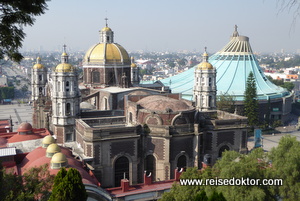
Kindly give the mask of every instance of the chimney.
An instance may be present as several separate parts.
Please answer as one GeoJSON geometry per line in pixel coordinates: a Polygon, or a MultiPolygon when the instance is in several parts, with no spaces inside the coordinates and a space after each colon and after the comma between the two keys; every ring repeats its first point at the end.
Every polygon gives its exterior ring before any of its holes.
{"type": "Polygon", "coordinates": [[[149,175],[147,175],[147,171],[144,171],[144,183],[145,185],[149,185],[152,184],[152,174],[151,171],[149,175]]]}
{"type": "Polygon", "coordinates": [[[178,172],[178,168],[176,168],[175,171],[175,181],[179,181],[181,175],[184,169],[182,167],[178,172]]]}
{"type": "Polygon", "coordinates": [[[127,179],[122,179],[121,182],[121,186],[122,192],[126,192],[129,191],[129,180],[127,179]]]}

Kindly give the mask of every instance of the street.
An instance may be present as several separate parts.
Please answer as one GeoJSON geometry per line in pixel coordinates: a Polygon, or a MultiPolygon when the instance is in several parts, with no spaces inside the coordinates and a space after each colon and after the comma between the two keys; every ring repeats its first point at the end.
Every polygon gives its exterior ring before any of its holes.
{"type": "Polygon", "coordinates": [[[13,125],[13,131],[16,131],[20,123],[25,122],[31,123],[32,125],[32,115],[33,111],[32,106],[31,106],[27,104],[19,104],[15,101],[13,101],[13,104],[9,105],[0,105],[0,119],[9,119],[11,116],[14,127],[13,125]]]}

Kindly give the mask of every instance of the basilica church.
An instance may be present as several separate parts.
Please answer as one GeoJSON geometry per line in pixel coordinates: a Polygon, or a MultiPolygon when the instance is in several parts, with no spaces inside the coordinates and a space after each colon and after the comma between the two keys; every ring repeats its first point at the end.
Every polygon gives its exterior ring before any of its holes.
{"type": "Polygon", "coordinates": [[[83,59],[83,80],[79,81],[78,70],[68,63],[69,56],[64,45],[60,63],[50,71],[43,66],[40,57],[32,68],[33,128],[48,128],[55,138],[57,143],[70,148],[77,158],[84,161],[100,182],[102,187],[113,187],[120,186],[121,179],[126,178],[133,184],[142,183],[144,172],[152,176],[153,181],[162,181],[174,178],[174,169],[179,168],[196,167],[200,168],[204,165],[212,165],[218,158],[222,157],[222,152],[226,150],[233,150],[243,153],[247,153],[247,118],[245,117],[217,110],[216,101],[217,88],[216,83],[216,69],[208,60],[209,56],[205,50],[202,56],[203,60],[200,64],[194,67],[194,83],[190,82],[190,86],[193,90],[193,101],[183,99],[181,93],[174,93],[160,82],[147,85],[140,84],[139,68],[123,47],[114,41],[114,33],[107,24],[100,32],[100,41],[89,49],[83,59]]]}

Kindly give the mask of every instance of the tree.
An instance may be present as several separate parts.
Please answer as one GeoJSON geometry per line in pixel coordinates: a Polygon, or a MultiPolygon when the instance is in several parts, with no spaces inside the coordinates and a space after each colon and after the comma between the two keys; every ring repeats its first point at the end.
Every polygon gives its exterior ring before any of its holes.
{"type": "Polygon", "coordinates": [[[218,110],[226,111],[227,112],[234,113],[235,111],[235,100],[234,96],[227,94],[228,93],[222,94],[222,93],[218,96],[217,97],[217,106],[218,110]]]}
{"type": "MultiPolygon", "coordinates": [[[[175,182],[172,186],[171,191],[163,194],[163,196],[160,201],[168,201],[175,200],[186,201],[195,200],[198,196],[199,193],[204,190],[204,186],[198,185],[192,185],[194,186],[188,185],[181,185],[175,182]]],[[[181,175],[180,179],[201,179],[210,178],[210,168],[206,169],[206,170],[201,172],[196,168],[189,168],[181,175]]]]}
{"type": "Polygon", "coordinates": [[[208,201],[208,198],[205,191],[203,189],[202,192],[201,190],[199,194],[198,192],[195,197],[195,201],[208,201]]]}
{"type": "Polygon", "coordinates": [[[20,62],[23,57],[19,52],[18,49],[22,47],[22,42],[26,35],[23,30],[23,26],[33,26],[35,19],[34,17],[43,14],[47,8],[46,0],[0,0],[0,59],[3,59],[5,55],[9,57],[8,58],[18,62],[20,62]]]}
{"type": "Polygon", "coordinates": [[[298,0],[281,0],[277,1],[277,4],[279,4],[280,8],[280,10],[278,11],[282,12],[286,10],[290,11],[288,12],[293,12],[293,22],[292,22],[295,26],[297,18],[300,16],[299,10],[300,12],[300,1],[298,0]]]}
{"type": "Polygon", "coordinates": [[[10,99],[14,98],[14,87],[0,87],[0,100],[5,99],[10,99]]]}
{"type": "Polygon", "coordinates": [[[269,156],[272,161],[272,172],[269,172],[273,178],[279,178],[283,180],[283,185],[279,186],[272,190],[276,193],[284,200],[288,201],[299,200],[300,198],[300,191],[299,193],[300,185],[300,171],[299,173],[300,165],[300,142],[295,138],[288,135],[281,138],[277,147],[272,149],[271,150],[269,156]]]}
{"type": "Polygon", "coordinates": [[[32,168],[22,175],[16,175],[12,173],[6,173],[5,169],[0,169],[0,175],[2,175],[2,180],[0,177],[0,188],[1,186],[0,195],[0,200],[20,200],[18,201],[27,200],[47,200],[49,196],[49,192],[53,184],[54,176],[49,174],[51,173],[48,170],[48,165],[43,165],[43,166],[32,168]]]}
{"type": "Polygon", "coordinates": [[[222,193],[217,193],[215,190],[208,200],[209,201],[226,201],[226,200],[222,193]]]}
{"type": "Polygon", "coordinates": [[[288,91],[292,91],[294,88],[294,84],[291,82],[284,82],[284,85],[283,83],[282,87],[287,89],[288,91]]]}
{"type": "Polygon", "coordinates": [[[267,77],[269,80],[270,81],[274,84],[281,87],[285,88],[289,91],[292,91],[294,88],[294,84],[291,82],[284,82],[283,79],[278,79],[280,80],[274,79],[270,76],[267,76],[267,77]]]}
{"type": "Polygon", "coordinates": [[[253,72],[250,72],[248,77],[247,80],[246,87],[244,95],[244,112],[247,117],[248,117],[248,121],[249,125],[253,127],[254,126],[258,124],[258,106],[257,93],[255,80],[253,72]]]}
{"type": "MultiPolygon", "coordinates": [[[[233,151],[225,151],[223,154],[221,159],[212,167],[212,172],[216,174],[212,177],[217,177],[221,179],[225,179],[238,178],[236,179],[247,178],[257,180],[267,179],[267,168],[269,167],[267,155],[261,148],[257,149],[253,150],[250,154],[246,155],[233,151]]],[[[275,196],[269,191],[268,186],[258,185],[218,185],[215,190],[218,192],[222,192],[224,196],[227,200],[242,200],[246,201],[259,200],[272,200],[275,196]]],[[[206,190],[207,194],[209,192],[206,190]]]]}
{"type": "Polygon", "coordinates": [[[186,172],[181,175],[181,179],[202,179],[203,181],[208,178],[211,179],[247,179],[260,182],[253,185],[249,185],[245,184],[241,185],[233,184],[235,185],[220,185],[222,184],[211,186],[212,185],[187,186],[174,183],[170,191],[171,192],[164,193],[162,199],[164,201],[187,200],[205,200],[204,194],[208,196],[208,200],[240,200],[247,201],[260,200],[273,201],[277,200],[292,201],[300,199],[300,171],[300,143],[295,136],[294,138],[288,135],[281,138],[277,147],[273,148],[270,152],[266,152],[261,148],[254,149],[247,155],[232,151],[225,151],[220,160],[218,160],[214,166],[203,171],[199,171],[195,168],[188,168],[186,172]],[[266,179],[274,184],[266,185],[262,185],[262,183],[266,179]],[[275,183],[276,179],[282,179],[282,183],[275,183]]]}
{"type": "Polygon", "coordinates": [[[65,168],[62,168],[58,173],[55,179],[51,196],[50,195],[49,201],[63,201],[67,200],[72,201],[82,201],[87,200],[87,194],[84,186],[82,182],[82,178],[80,174],[77,169],[73,168],[70,168],[67,172],[65,168]]]}

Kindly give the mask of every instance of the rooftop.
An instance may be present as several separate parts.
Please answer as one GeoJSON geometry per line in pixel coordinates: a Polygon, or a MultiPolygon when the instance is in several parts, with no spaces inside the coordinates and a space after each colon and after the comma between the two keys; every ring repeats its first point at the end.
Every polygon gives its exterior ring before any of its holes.
{"type": "MultiPolygon", "coordinates": [[[[291,95],[286,89],[279,87],[275,85],[267,79],[258,63],[258,62],[252,50],[248,37],[239,35],[236,27],[234,32],[229,41],[222,49],[210,57],[209,61],[217,71],[217,75],[216,79],[217,85],[217,95],[219,95],[227,93],[235,96],[237,101],[243,101],[247,78],[250,72],[252,71],[255,77],[258,97],[259,100],[274,99],[291,95]]],[[[184,72],[168,78],[159,80],[165,85],[170,87],[173,93],[182,93],[182,97],[188,100],[193,100],[193,93],[194,73],[196,66],[184,72]]]]}

